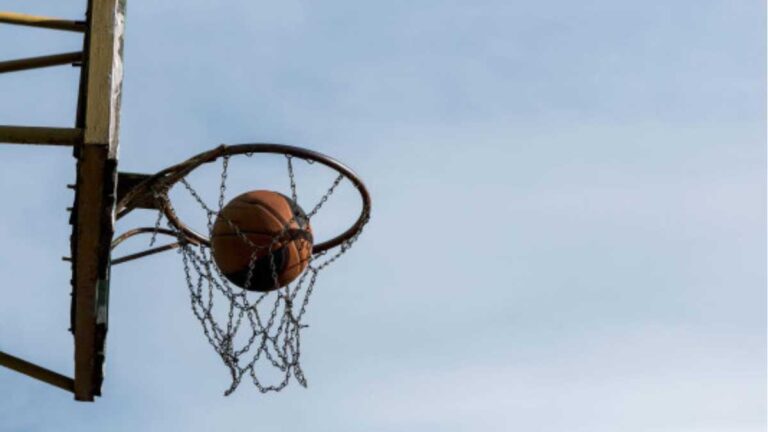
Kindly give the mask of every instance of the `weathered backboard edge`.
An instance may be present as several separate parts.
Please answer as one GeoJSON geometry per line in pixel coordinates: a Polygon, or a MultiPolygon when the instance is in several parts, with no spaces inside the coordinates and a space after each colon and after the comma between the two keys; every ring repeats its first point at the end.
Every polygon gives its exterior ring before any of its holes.
{"type": "Polygon", "coordinates": [[[82,71],[76,123],[83,131],[83,142],[75,148],[74,156],[77,160],[77,180],[72,216],[72,305],[71,314],[75,345],[75,366],[74,391],[76,400],[90,401],[101,394],[108,318],[110,247],[114,229],[114,210],[116,193],[119,120],[123,71],[122,53],[125,16],[125,0],[89,0],[85,44],[85,59],[82,71]]]}

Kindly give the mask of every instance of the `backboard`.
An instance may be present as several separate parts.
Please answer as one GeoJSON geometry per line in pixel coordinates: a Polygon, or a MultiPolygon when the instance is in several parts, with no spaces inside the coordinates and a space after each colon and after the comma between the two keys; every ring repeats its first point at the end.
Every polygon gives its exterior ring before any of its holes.
{"type": "Polygon", "coordinates": [[[84,45],[76,126],[84,132],[82,144],[74,147],[74,156],[77,162],[74,205],[71,216],[72,233],[71,237],[72,279],[71,330],[74,336],[75,352],[74,391],[76,399],[88,401],[101,394],[108,317],[110,250],[114,228],[117,174],[119,120],[123,69],[122,55],[125,9],[125,0],[89,0],[84,45]]]}

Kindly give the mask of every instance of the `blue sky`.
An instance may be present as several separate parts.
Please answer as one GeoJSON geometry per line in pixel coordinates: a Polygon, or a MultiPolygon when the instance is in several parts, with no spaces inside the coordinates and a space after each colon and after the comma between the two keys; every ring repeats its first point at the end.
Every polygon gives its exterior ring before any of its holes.
{"type": "MultiPolygon", "coordinates": [[[[373,220],[355,248],[323,276],[311,301],[302,360],[310,385],[264,396],[247,385],[225,399],[227,377],[189,309],[179,255],[172,253],[114,268],[105,395],[94,404],[78,404],[66,393],[0,370],[0,430],[265,430],[374,431],[636,431],[675,432],[764,431],[766,423],[766,296],[765,3],[756,1],[547,1],[231,2],[162,0],[149,3],[129,2],[120,161],[122,171],[153,172],[220,143],[267,141],[291,143],[326,152],[349,164],[366,180],[374,196],[373,220]]],[[[0,348],[67,374],[72,369],[72,341],[68,331],[69,286],[67,213],[72,197],[64,186],[75,178],[69,149],[5,147],[0,158],[0,193],[6,205],[0,215],[0,293],[0,348]]],[[[69,126],[73,120],[77,70],[62,67],[0,77],[0,123],[69,126]]],[[[79,49],[78,35],[0,25],[0,59],[79,49]]],[[[5,0],[3,10],[79,18],[84,1],[5,0]]]]}

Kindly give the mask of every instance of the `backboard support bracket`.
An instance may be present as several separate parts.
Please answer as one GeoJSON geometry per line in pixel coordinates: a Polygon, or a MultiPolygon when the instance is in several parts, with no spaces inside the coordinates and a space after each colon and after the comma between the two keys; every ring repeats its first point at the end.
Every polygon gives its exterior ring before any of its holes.
{"type": "Polygon", "coordinates": [[[0,62],[0,73],[5,73],[22,71],[41,68],[63,65],[70,64],[79,64],[82,60],[82,52],[71,52],[66,53],[27,58],[5,61],[0,62]]]}
{"type": "MultiPolygon", "coordinates": [[[[153,176],[147,174],[120,172],[118,173],[117,192],[117,201],[119,202],[135,187],[144,181],[149,179],[153,176]]],[[[135,207],[137,208],[155,210],[160,210],[155,200],[150,197],[147,197],[137,203],[135,207]]]]}
{"type": "Polygon", "coordinates": [[[0,125],[0,143],[9,144],[51,145],[62,146],[72,146],[79,145],[83,139],[83,130],[78,128],[62,128],[40,127],[0,125]]]}
{"type": "Polygon", "coordinates": [[[23,26],[43,28],[76,32],[86,32],[86,27],[85,22],[81,21],[69,20],[51,17],[39,16],[27,14],[8,12],[0,12],[0,23],[13,24],[23,26]]]}
{"type": "Polygon", "coordinates": [[[43,382],[70,392],[74,392],[74,381],[73,379],[14,356],[0,352],[0,365],[4,366],[8,368],[43,382]]]}

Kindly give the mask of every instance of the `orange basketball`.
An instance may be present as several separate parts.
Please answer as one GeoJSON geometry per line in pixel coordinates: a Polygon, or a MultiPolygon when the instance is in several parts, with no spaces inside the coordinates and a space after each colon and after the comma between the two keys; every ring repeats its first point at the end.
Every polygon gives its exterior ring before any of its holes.
{"type": "Polygon", "coordinates": [[[308,218],[302,209],[291,199],[279,193],[265,190],[255,190],[239,195],[224,206],[214,223],[211,240],[214,261],[225,277],[234,284],[247,290],[265,292],[285,286],[298,277],[307,266],[311,254],[313,238],[308,218]]]}

